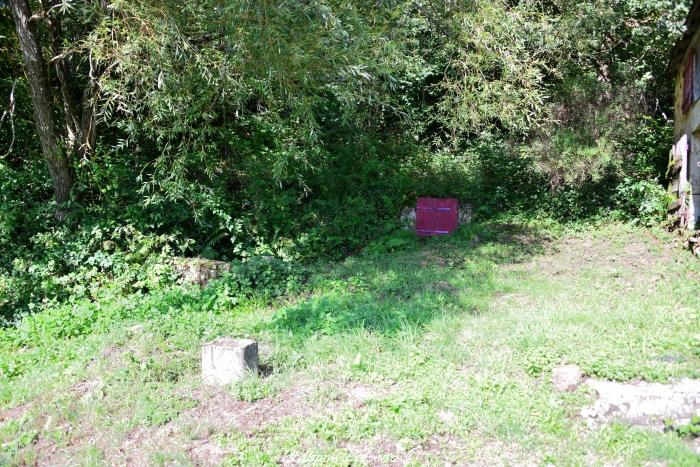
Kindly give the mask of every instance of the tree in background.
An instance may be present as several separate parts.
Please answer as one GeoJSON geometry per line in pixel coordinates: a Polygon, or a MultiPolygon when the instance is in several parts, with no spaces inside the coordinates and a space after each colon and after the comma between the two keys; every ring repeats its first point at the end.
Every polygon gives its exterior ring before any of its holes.
{"type": "MultiPolygon", "coordinates": [[[[594,207],[614,205],[612,195],[621,179],[630,178],[653,184],[666,149],[667,123],[662,116],[670,104],[669,82],[662,75],[667,51],[680,32],[687,3],[667,0],[433,1],[314,0],[302,2],[243,1],[117,0],[100,2],[12,0],[16,27],[24,55],[37,132],[54,184],[59,208],[73,195],[75,219],[136,223],[144,229],[192,238],[198,253],[234,255],[280,243],[303,245],[307,252],[337,250],[346,253],[362,244],[416,194],[453,195],[493,209],[549,203],[566,190],[584,194],[586,183],[606,183],[594,207]]],[[[22,199],[19,181],[5,198],[22,199]]],[[[6,164],[4,170],[23,175],[24,166],[6,164]]],[[[30,108],[23,99],[16,101],[25,113],[30,108]]]]}
{"type": "Polygon", "coordinates": [[[88,73],[79,68],[90,62],[83,56],[76,56],[71,49],[75,38],[84,33],[85,25],[71,24],[67,29],[62,21],[71,4],[55,0],[43,0],[35,6],[34,13],[27,0],[10,0],[19,45],[24,59],[24,67],[31,94],[37,134],[40,140],[43,154],[54,186],[57,218],[64,217],[66,204],[70,199],[75,177],[73,168],[76,158],[84,156],[93,149],[95,138],[95,87],[93,69],[88,73]],[[57,102],[61,112],[54,112],[57,102]]]}
{"type": "Polygon", "coordinates": [[[690,2],[666,0],[629,0],[625,1],[593,0],[582,2],[564,0],[547,3],[546,10],[554,19],[559,43],[557,51],[551,55],[552,74],[547,78],[550,94],[547,105],[553,121],[533,132],[529,151],[538,169],[547,174],[553,188],[569,185],[579,186],[585,181],[599,179],[609,173],[653,179],[665,171],[665,155],[669,147],[668,132],[664,130],[673,114],[672,81],[665,74],[670,49],[682,33],[683,24],[690,2]],[[644,136],[652,129],[658,138],[651,144],[644,136]],[[655,150],[657,161],[650,160],[646,153],[655,150]],[[646,148],[641,148],[638,141],[646,141],[646,148]]]}

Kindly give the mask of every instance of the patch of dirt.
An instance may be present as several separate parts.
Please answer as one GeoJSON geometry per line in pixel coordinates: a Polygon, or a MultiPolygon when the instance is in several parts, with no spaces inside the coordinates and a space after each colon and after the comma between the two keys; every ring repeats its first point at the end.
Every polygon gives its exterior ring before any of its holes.
{"type": "Polygon", "coordinates": [[[99,379],[83,381],[74,385],[70,389],[78,399],[89,398],[94,392],[96,390],[102,386],[102,380],[98,378],[99,379]]]}
{"type": "Polygon", "coordinates": [[[696,438],[690,442],[690,445],[694,452],[698,454],[700,454],[700,438],[696,438]]]}
{"type": "MultiPolygon", "coordinates": [[[[304,417],[314,412],[314,405],[309,401],[315,390],[306,384],[298,384],[281,392],[277,395],[253,403],[235,400],[226,391],[217,390],[212,393],[203,392],[199,397],[201,402],[200,406],[179,418],[178,424],[187,423],[188,420],[210,425],[213,431],[219,432],[234,428],[252,436],[270,424],[287,417],[304,417]]],[[[368,401],[378,397],[378,392],[374,387],[360,383],[350,382],[343,385],[339,405],[332,404],[324,409],[328,411],[336,410],[345,405],[358,409],[364,406],[368,401]]],[[[191,458],[198,465],[217,465],[232,452],[212,442],[208,436],[188,448],[191,458]]]]}
{"type": "MultiPolygon", "coordinates": [[[[183,415],[178,419],[177,424],[182,425],[190,422],[205,423],[211,428],[211,432],[221,432],[234,428],[252,437],[270,424],[287,417],[303,417],[311,415],[315,409],[314,405],[310,400],[315,391],[310,385],[298,384],[281,392],[277,395],[253,403],[235,400],[224,390],[216,390],[211,393],[202,392],[199,397],[202,402],[200,406],[183,415]]],[[[350,382],[343,385],[339,405],[332,404],[323,411],[333,411],[348,405],[356,409],[363,407],[368,401],[378,397],[378,392],[374,387],[359,383],[350,382]]],[[[192,460],[198,465],[217,465],[232,452],[220,446],[210,439],[210,436],[205,436],[187,449],[192,460]]]]}
{"type": "Polygon", "coordinates": [[[307,403],[307,397],[314,391],[309,386],[297,385],[282,391],[277,395],[254,402],[248,402],[234,399],[226,390],[212,387],[205,387],[194,397],[200,402],[197,407],[181,414],[177,419],[165,425],[155,429],[139,427],[132,431],[117,452],[113,453],[114,457],[108,456],[110,462],[134,464],[148,463],[147,459],[136,459],[131,457],[126,453],[145,453],[155,450],[168,451],[168,446],[178,445],[184,448],[196,465],[218,465],[231,452],[210,438],[213,433],[225,432],[234,429],[251,436],[274,422],[287,417],[300,417],[309,414],[312,408],[307,403]],[[193,438],[183,433],[183,427],[196,425],[208,427],[207,432],[193,438]]]}
{"type": "Polygon", "coordinates": [[[551,241],[552,237],[548,234],[540,232],[524,224],[510,223],[497,223],[490,226],[496,234],[500,243],[508,243],[525,245],[530,246],[538,246],[551,241]]]}
{"type": "MultiPolygon", "coordinates": [[[[361,409],[369,401],[379,396],[379,391],[372,386],[350,381],[338,383],[339,396],[336,401],[319,408],[314,396],[317,387],[300,381],[273,396],[253,402],[237,400],[225,389],[207,386],[188,392],[187,397],[193,398],[198,402],[197,406],[182,413],[172,421],[158,427],[137,426],[124,435],[118,429],[95,432],[74,432],[68,446],[58,446],[49,438],[39,437],[34,447],[40,463],[71,465],[81,450],[90,445],[101,450],[107,463],[117,465],[147,465],[153,462],[152,455],[157,452],[185,456],[195,465],[218,465],[228,456],[234,453],[235,447],[222,446],[215,435],[236,430],[250,437],[265,435],[261,432],[274,423],[287,417],[303,418],[318,412],[332,412],[348,408],[361,409]]],[[[74,385],[70,389],[76,399],[87,397],[99,388],[102,382],[98,380],[87,380],[74,385]]],[[[17,407],[14,411],[24,410],[17,407]]]]}
{"type": "Polygon", "coordinates": [[[101,372],[106,373],[110,373],[119,368],[126,366],[127,364],[125,357],[128,351],[133,350],[125,346],[114,344],[108,344],[100,352],[100,354],[95,356],[88,364],[88,368],[91,373],[101,372]]]}
{"type": "Polygon", "coordinates": [[[70,465],[70,455],[66,453],[67,451],[60,450],[53,441],[44,436],[39,436],[32,447],[33,451],[36,455],[38,460],[37,465],[70,465]]]}
{"type": "Polygon", "coordinates": [[[453,293],[459,290],[457,287],[452,286],[449,282],[445,281],[436,281],[428,286],[429,289],[435,291],[440,292],[453,293]]]}
{"type": "Polygon", "coordinates": [[[646,288],[653,287],[678,268],[675,264],[675,254],[660,254],[656,249],[661,248],[660,241],[648,233],[638,232],[633,235],[624,233],[621,238],[584,238],[573,236],[546,243],[543,253],[521,264],[514,263],[505,266],[504,271],[517,272],[526,274],[537,273],[545,277],[562,279],[585,272],[592,273],[601,278],[607,278],[625,291],[631,291],[639,287],[646,288]]]}
{"type": "Polygon", "coordinates": [[[592,429],[613,422],[620,422],[634,426],[660,430],[664,429],[664,419],[672,419],[675,423],[686,424],[693,415],[700,414],[700,380],[684,379],[671,384],[649,383],[644,382],[622,383],[592,379],[588,379],[585,384],[597,394],[597,399],[593,405],[582,410],[581,415],[592,429]]]}
{"type": "Polygon", "coordinates": [[[354,408],[358,409],[364,406],[370,400],[377,398],[378,394],[377,390],[374,387],[358,383],[350,383],[345,389],[347,403],[354,408]]]}
{"type": "Polygon", "coordinates": [[[444,267],[448,265],[448,259],[438,255],[434,251],[428,250],[423,250],[420,255],[420,266],[425,267],[431,265],[437,265],[441,267],[444,267]]]}
{"type": "MultiPolygon", "coordinates": [[[[243,432],[252,433],[273,422],[286,417],[300,417],[308,414],[311,409],[306,402],[313,389],[302,385],[283,390],[279,395],[251,403],[236,401],[228,396],[230,407],[244,408],[231,419],[236,427],[243,432]],[[247,407],[239,405],[247,403],[247,407]]],[[[208,411],[209,419],[214,419],[218,416],[212,414],[218,411],[219,407],[206,403],[203,410],[208,411]]]]}
{"type": "Polygon", "coordinates": [[[409,451],[409,454],[412,458],[425,461],[432,458],[443,459],[457,458],[464,448],[464,442],[460,439],[453,435],[447,434],[437,434],[431,436],[424,442],[409,451]]]}
{"type": "Polygon", "coordinates": [[[547,236],[543,237],[538,237],[530,233],[521,232],[519,233],[505,233],[500,235],[498,239],[500,243],[518,245],[526,247],[535,247],[540,246],[543,242],[547,242],[551,241],[551,238],[547,236]]]}
{"type": "MultiPolygon", "coordinates": [[[[344,442],[339,445],[348,451],[367,465],[401,466],[414,463],[423,464],[427,463],[431,460],[439,460],[446,461],[460,452],[464,444],[461,440],[451,435],[442,434],[432,436],[423,442],[411,446],[414,442],[396,440],[381,436],[377,436],[362,442],[344,442]]],[[[451,465],[451,462],[443,462],[447,465],[451,465]]]]}
{"type": "Polygon", "coordinates": [[[514,443],[507,443],[500,441],[490,440],[476,448],[476,457],[465,464],[476,466],[535,466],[542,465],[542,461],[537,452],[523,450],[523,447],[514,443]]]}
{"type": "Polygon", "coordinates": [[[379,465],[392,466],[397,466],[406,465],[410,458],[400,442],[381,436],[375,436],[374,438],[360,442],[344,442],[339,445],[364,463],[362,464],[375,466],[379,465]]]}
{"type": "Polygon", "coordinates": [[[121,357],[121,355],[125,352],[125,348],[123,346],[119,346],[115,344],[111,344],[106,346],[101,350],[100,355],[103,359],[108,360],[121,357]]]}
{"type": "Polygon", "coordinates": [[[212,442],[210,439],[205,439],[196,444],[195,444],[188,449],[188,453],[195,465],[220,465],[227,456],[233,453],[233,451],[225,448],[216,443],[212,442]]]}
{"type": "Polygon", "coordinates": [[[431,436],[422,442],[416,444],[412,442],[395,440],[380,436],[361,442],[347,442],[339,444],[366,465],[379,466],[432,465],[473,465],[477,466],[490,465],[522,465],[533,466],[538,465],[538,460],[534,455],[504,444],[500,442],[490,442],[484,445],[474,445],[450,433],[439,433],[431,436]]]}
{"type": "Polygon", "coordinates": [[[603,262],[608,264],[609,266],[617,268],[622,267],[634,270],[646,269],[651,270],[656,269],[664,263],[667,257],[654,252],[651,247],[651,243],[655,242],[655,239],[648,234],[643,238],[633,238],[627,239],[622,243],[609,240],[597,239],[582,242],[578,239],[579,248],[576,255],[579,258],[590,258],[590,261],[603,262]]]}
{"type": "Polygon", "coordinates": [[[35,405],[31,402],[27,402],[8,409],[0,412],[0,423],[12,420],[19,420],[35,405]]]}

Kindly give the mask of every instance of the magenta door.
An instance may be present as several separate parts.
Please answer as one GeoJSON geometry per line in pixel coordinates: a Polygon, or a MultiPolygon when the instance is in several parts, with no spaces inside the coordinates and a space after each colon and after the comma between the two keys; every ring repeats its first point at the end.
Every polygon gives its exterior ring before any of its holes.
{"type": "Polygon", "coordinates": [[[418,198],[416,206],[416,233],[420,236],[429,236],[450,234],[456,230],[458,222],[458,200],[450,198],[418,198]]]}

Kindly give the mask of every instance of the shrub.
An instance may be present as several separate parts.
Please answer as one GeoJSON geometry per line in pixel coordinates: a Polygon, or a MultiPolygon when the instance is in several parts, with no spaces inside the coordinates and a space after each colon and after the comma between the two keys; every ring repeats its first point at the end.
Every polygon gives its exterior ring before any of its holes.
{"type": "Polygon", "coordinates": [[[84,298],[93,299],[106,288],[125,294],[137,291],[148,291],[173,281],[173,275],[169,264],[175,238],[171,236],[144,234],[130,225],[115,227],[96,225],[91,227],[72,229],[68,227],[54,228],[34,235],[29,242],[31,249],[24,254],[16,256],[10,266],[0,273],[0,317],[7,322],[19,315],[34,311],[69,298],[73,300],[84,298]]]}
{"type": "Polygon", "coordinates": [[[399,230],[383,238],[378,239],[372,242],[363,249],[363,253],[367,255],[382,255],[391,252],[405,250],[416,246],[417,242],[417,237],[414,232],[405,230],[399,230]]]}
{"type": "Polygon", "coordinates": [[[271,256],[254,256],[244,260],[234,261],[231,270],[220,279],[210,285],[209,292],[220,297],[229,297],[230,301],[235,304],[241,298],[256,296],[267,298],[277,297],[287,292],[298,289],[306,277],[306,272],[302,266],[294,262],[287,262],[271,256]]]}
{"type": "Polygon", "coordinates": [[[652,225],[660,223],[665,217],[667,208],[672,199],[668,192],[656,181],[644,180],[636,180],[629,178],[625,178],[615,189],[615,194],[614,199],[618,207],[623,213],[624,217],[633,222],[645,225],[652,225]]]}

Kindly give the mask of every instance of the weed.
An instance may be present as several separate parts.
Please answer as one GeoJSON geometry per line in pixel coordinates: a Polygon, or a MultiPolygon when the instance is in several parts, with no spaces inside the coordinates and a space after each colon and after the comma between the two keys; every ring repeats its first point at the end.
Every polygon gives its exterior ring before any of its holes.
{"type": "Polygon", "coordinates": [[[678,425],[671,419],[664,420],[664,431],[674,433],[682,437],[691,437],[695,438],[700,437],[700,416],[697,415],[692,417],[689,422],[690,423],[678,425]]]}
{"type": "Polygon", "coordinates": [[[232,396],[236,399],[248,402],[254,402],[269,397],[275,393],[275,388],[270,382],[262,378],[258,373],[248,372],[243,378],[232,386],[231,391],[232,396]]]}

